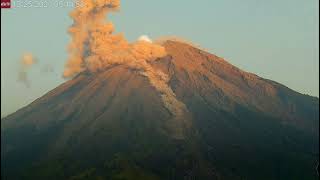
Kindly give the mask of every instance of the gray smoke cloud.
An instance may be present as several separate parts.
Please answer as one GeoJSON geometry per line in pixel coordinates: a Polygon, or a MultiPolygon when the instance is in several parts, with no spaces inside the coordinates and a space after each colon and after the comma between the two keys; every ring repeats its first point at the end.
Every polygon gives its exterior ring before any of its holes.
{"type": "Polygon", "coordinates": [[[41,72],[46,74],[49,73],[53,73],[55,71],[54,66],[50,64],[47,64],[43,66],[42,65],[41,72]]]}
{"type": "Polygon", "coordinates": [[[30,87],[30,81],[28,77],[28,72],[34,64],[38,63],[37,62],[36,58],[30,53],[27,53],[23,54],[20,60],[19,66],[20,64],[20,66],[18,74],[18,82],[19,82],[23,83],[26,87],[30,87]]]}

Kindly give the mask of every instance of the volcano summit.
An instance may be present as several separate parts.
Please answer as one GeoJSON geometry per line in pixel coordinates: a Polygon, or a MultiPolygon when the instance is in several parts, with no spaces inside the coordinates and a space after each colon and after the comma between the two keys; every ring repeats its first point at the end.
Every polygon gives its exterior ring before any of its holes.
{"type": "Polygon", "coordinates": [[[1,161],[2,177],[12,180],[37,179],[55,180],[60,179],[76,180],[83,179],[169,180],[190,179],[212,180],[217,179],[258,179],[262,180],[279,179],[318,179],[315,168],[319,157],[319,99],[298,93],[280,84],[241,70],[219,57],[184,43],[170,40],[162,43],[167,55],[146,63],[147,71],[124,64],[114,64],[96,71],[83,71],[68,81],[27,106],[1,120],[1,161]]]}

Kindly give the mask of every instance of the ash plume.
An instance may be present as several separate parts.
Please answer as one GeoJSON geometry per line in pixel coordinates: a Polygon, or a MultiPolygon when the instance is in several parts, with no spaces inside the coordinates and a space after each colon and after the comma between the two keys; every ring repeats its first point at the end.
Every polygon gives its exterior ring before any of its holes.
{"type": "Polygon", "coordinates": [[[28,77],[28,72],[31,67],[37,62],[34,56],[30,53],[26,53],[22,55],[20,62],[20,66],[18,74],[18,82],[20,82],[26,85],[26,87],[30,87],[30,81],[28,77]]]}
{"type": "Polygon", "coordinates": [[[68,29],[72,37],[72,41],[68,48],[69,52],[69,56],[64,73],[65,78],[71,77],[82,71],[89,70],[94,72],[114,64],[132,64],[136,66],[146,61],[149,61],[166,55],[165,48],[159,45],[153,44],[147,41],[138,41],[133,43],[129,43],[122,34],[115,34],[113,24],[105,18],[107,14],[119,10],[120,6],[120,0],[83,0],[83,6],[78,6],[72,11],[70,15],[74,22],[72,26],[68,29]]]}
{"type": "Polygon", "coordinates": [[[68,47],[69,57],[63,75],[66,78],[70,78],[83,71],[98,72],[96,71],[102,70],[112,65],[126,64],[130,67],[141,70],[142,74],[146,76],[150,82],[162,95],[162,99],[166,108],[177,117],[181,117],[186,110],[185,105],[177,99],[174,93],[168,84],[168,79],[167,75],[152,68],[152,67],[149,63],[156,59],[167,55],[165,48],[161,45],[152,43],[152,40],[146,36],[141,36],[136,42],[130,43],[126,40],[123,34],[115,34],[113,24],[107,20],[106,15],[109,13],[117,11],[120,9],[120,0],[83,0],[83,6],[78,6],[72,11],[70,15],[73,20],[73,25],[69,28],[69,32],[72,37],[72,40],[68,47]]]}

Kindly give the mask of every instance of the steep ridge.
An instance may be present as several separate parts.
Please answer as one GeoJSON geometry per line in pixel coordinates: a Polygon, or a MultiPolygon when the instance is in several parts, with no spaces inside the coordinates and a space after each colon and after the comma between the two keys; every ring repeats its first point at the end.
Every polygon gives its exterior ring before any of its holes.
{"type": "Polygon", "coordinates": [[[156,64],[165,71],[170,74],[171,84],[172,88],[179,92],[180,87],[184,94],[186,90],[190,90],[199,95],[215,108],[232,112],[237,104],[243,105],[250,109],[264,113],[279,118],[288,120],[282,123],[288,123],[297,127],[310,129],[314,132],[318,131],[318,126],[313,126],[318,122],[317,117],[319,116],[317,107],[319,106],[319,99],[314,97],[303,95],[292,90],[280,84],[273,81],[261,78],[254,74],[246,72],[230,64],[223,59],[183,43],[169,41],[164,44],[170,56],[165,60],[160,60],[156,64]],[[171,70],[165,67],[170,62],[171,70]]]}

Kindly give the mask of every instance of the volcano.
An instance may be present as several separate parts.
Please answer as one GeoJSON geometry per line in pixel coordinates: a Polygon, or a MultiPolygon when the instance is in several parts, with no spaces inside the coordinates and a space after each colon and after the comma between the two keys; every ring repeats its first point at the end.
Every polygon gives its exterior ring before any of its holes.
{"type": "Polygon", "coordinates": [[[177,108],[183,109],[177,115],[170,110],[163,99],[163,93],[158,91],[140,70],[124,65],[114,65],[96,72],[84,71],[27,106],[1,120],[1,161],[2,177],[9,180],[39,179],[54,180],[87,180],[91,179],[98,180],[176,180],[195,179],[199,180],[232,179],[258,179],[262,180],[279,179],[318,179],[316,168],[319,156],[319,99],[296,92],[278,83],[241,70],[219,57],[182,42],[166,41],[163,45],[167,52],[166,56],[150,62],[151,67],[169,76],[168,87],[173,93],[177,108]]]}

